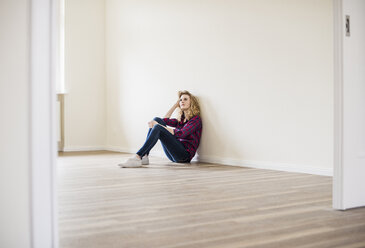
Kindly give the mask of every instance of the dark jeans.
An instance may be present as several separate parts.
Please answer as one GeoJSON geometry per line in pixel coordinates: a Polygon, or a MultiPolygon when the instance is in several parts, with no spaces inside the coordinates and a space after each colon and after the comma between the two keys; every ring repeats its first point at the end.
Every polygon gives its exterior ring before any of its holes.
{"type": "Polygon", "coordinates": [[[147,138],[144,144],[141,149],[136,153],[142,157],[149,154],[150,150],[154,147],[158,140],[160,140],[164,151],[167,156],[171,161],[181,163],[186,163],[190,162],[190,154],[186,150],[182,143],[173,135],[166,129],[162,125],[166,127],[166,123],[160,118],[157,117],[153,119],[161,125],[160,125],[156,125],[148,130],[147,138]]]}

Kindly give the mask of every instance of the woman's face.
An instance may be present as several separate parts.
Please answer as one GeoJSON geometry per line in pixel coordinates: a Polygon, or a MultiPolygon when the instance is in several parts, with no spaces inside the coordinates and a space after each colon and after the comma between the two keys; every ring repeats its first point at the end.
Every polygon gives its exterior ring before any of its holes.
{"type": "Polygon", "coordinates": [[[179,105],[181,109],[182,110],[184,111],[189,109],[190,107],[190,96],[185,94],[183,95],[181,95],[179,105]]]}

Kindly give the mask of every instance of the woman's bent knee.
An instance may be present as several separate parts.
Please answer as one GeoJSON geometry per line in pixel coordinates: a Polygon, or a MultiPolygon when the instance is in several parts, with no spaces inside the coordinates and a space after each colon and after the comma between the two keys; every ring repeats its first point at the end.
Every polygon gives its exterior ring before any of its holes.
{"type": "Polygon", "coordinates": [[[160,124],[165,126],[166,124],[162,118],[157,117],[156,116],[153,120],[159,123],[160,124]]]}
{"type": "Polygon", "coordinates": [[[160,126],[162,125],[157,124],[155,125],[154,125],[152,130],[154,130],[159,131],[163,129],[165,127],[160,126]]]}

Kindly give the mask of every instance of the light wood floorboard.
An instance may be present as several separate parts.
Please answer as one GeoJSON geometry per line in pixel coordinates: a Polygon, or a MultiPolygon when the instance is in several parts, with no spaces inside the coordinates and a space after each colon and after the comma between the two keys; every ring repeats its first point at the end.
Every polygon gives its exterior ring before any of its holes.
{"type": "Polygon", "coordinates": [[[124,153],[102,152],[91,152],[60,153],[58,160],[58,196],[60,248],[120,248],[234,248],[277,248],[293,247],[298,248],[321,247],[365,248],[365,208],[361,208],[344,211],[332,210],[332,178],[322,176],[201,163],[175,164],[159,158],[150,158],[150,165],[143,168],[120,168],[116,165],[131,156],[124,153]]]}

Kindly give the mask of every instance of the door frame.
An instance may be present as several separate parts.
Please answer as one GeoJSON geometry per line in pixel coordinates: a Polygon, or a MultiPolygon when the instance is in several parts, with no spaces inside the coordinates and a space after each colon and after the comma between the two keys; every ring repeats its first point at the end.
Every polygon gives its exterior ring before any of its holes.
{"type": "Polygon", "coordinates": [[[343,15],[343,0],[333,0],[334,38],[334,147],[333,152],[334,150],[333,185],[333,199],[332,204],[334,209],[344,210],[343,198],[343,156],[342,158],[343,150],[343,30],[343,22],[344,24],[343,15]]]}
{"type": "Polygon", "coordinates": [[[55,37],[55,13],[57,0],[31,0],[29,5],[30,11],[30,24],[29,28],[30,42],[30,102],[29,106],[30,120],[30,140],[29,144],[30,154],[30,183],[31,243],[31,247],[36,248],[58,248],[57,198],[56,181],[56,163],[57,155],[55,119],[56,94],[54,81],[55,77],[55,59],[57,59],[54,52],[55,37]]]}

